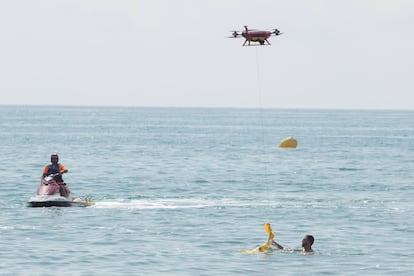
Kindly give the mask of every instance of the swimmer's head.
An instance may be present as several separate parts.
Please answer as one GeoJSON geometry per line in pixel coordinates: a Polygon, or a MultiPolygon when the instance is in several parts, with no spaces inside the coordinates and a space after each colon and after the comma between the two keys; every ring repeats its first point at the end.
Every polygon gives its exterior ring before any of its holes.
{"type": "Polygon", "coordinates": [[[302,247],[311,247],[313,245],[314,241],[314,237],[311,235],[307,235],[303,238],[302,243],[302,247]]]}

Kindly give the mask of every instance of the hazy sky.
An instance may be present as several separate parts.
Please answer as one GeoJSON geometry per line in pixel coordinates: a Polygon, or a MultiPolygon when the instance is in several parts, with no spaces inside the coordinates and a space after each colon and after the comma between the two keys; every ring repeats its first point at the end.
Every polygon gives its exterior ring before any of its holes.
{"type": "Polygon", "coordinates": [[[1,104],[159,106],[316,108],[414,109],[414,0],[312,0],[257,0],[253,1],[233,0],[128,0],[14,0],[0,2],[0,78],[1,104]],[[243,39],[226,39],[231,30],[242,30],[243,25],[260,29],[279,29],[285,34],[270,39],[272,46],[242,47],[243,39]]]}

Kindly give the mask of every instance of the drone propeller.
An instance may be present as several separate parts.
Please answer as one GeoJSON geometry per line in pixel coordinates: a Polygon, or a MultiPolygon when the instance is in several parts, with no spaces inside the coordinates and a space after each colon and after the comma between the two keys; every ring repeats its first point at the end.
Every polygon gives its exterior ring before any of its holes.
{"type": "Polygon", "coordinates": [[[232,36],[229,36],[229,38],[236,38],[241,35],[238,31],[230,31],[232,32],[232,36]]]}
{"type": "Polygon", "coordinates": [[[275,36],[283,34],[277,29],[274,29],[273,33],[272,31],[271,34],[275,35],[275,36]]]}

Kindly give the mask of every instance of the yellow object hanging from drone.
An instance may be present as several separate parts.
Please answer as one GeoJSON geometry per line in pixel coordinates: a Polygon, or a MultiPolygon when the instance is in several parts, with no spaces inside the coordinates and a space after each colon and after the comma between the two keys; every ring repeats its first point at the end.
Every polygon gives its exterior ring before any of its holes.
{"type": "Polygon", "coordinates": [[[266,250],[270,245],[272,240],[274,239],[275,235],[272,230],[270,224],[271,223],[265,222],[264,225],[264,230],[268,233],[268,237],[267,242],[253,249],[249,250],[240,250],[241,253],[253,253],[262,252],[266,250]]]}

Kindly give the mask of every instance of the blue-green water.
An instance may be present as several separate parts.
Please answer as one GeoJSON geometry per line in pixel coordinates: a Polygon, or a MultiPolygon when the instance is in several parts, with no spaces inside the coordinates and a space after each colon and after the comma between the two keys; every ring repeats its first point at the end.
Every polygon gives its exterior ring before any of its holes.
{"type": "Polygon", "coordinates": [[[0,275],[281,275],[327,274],[331,275],[412,275],[414,271],[414,111],[375,111],[160,108],[46,107],[0,106],[0,207],[0,275]],[[27,208],[24,203],[34,194],[43,168],[53,150],[59,153],[61,162],[70,170],[65,179],[75,195],[94,197],[97,205],[86,208],[27,208]],[[250,249],[266,241],[267,237],[262,225],[266,221],[270,222],[280,244],[300,249],[301,238],[306,234],[315,235],[314,255],[276,251],[254,254],[240,254],[240,249],[250,249]],[[286,136],[294,136],[299,144],[297,149],[280,149],[277,144],[286,136]]]}

